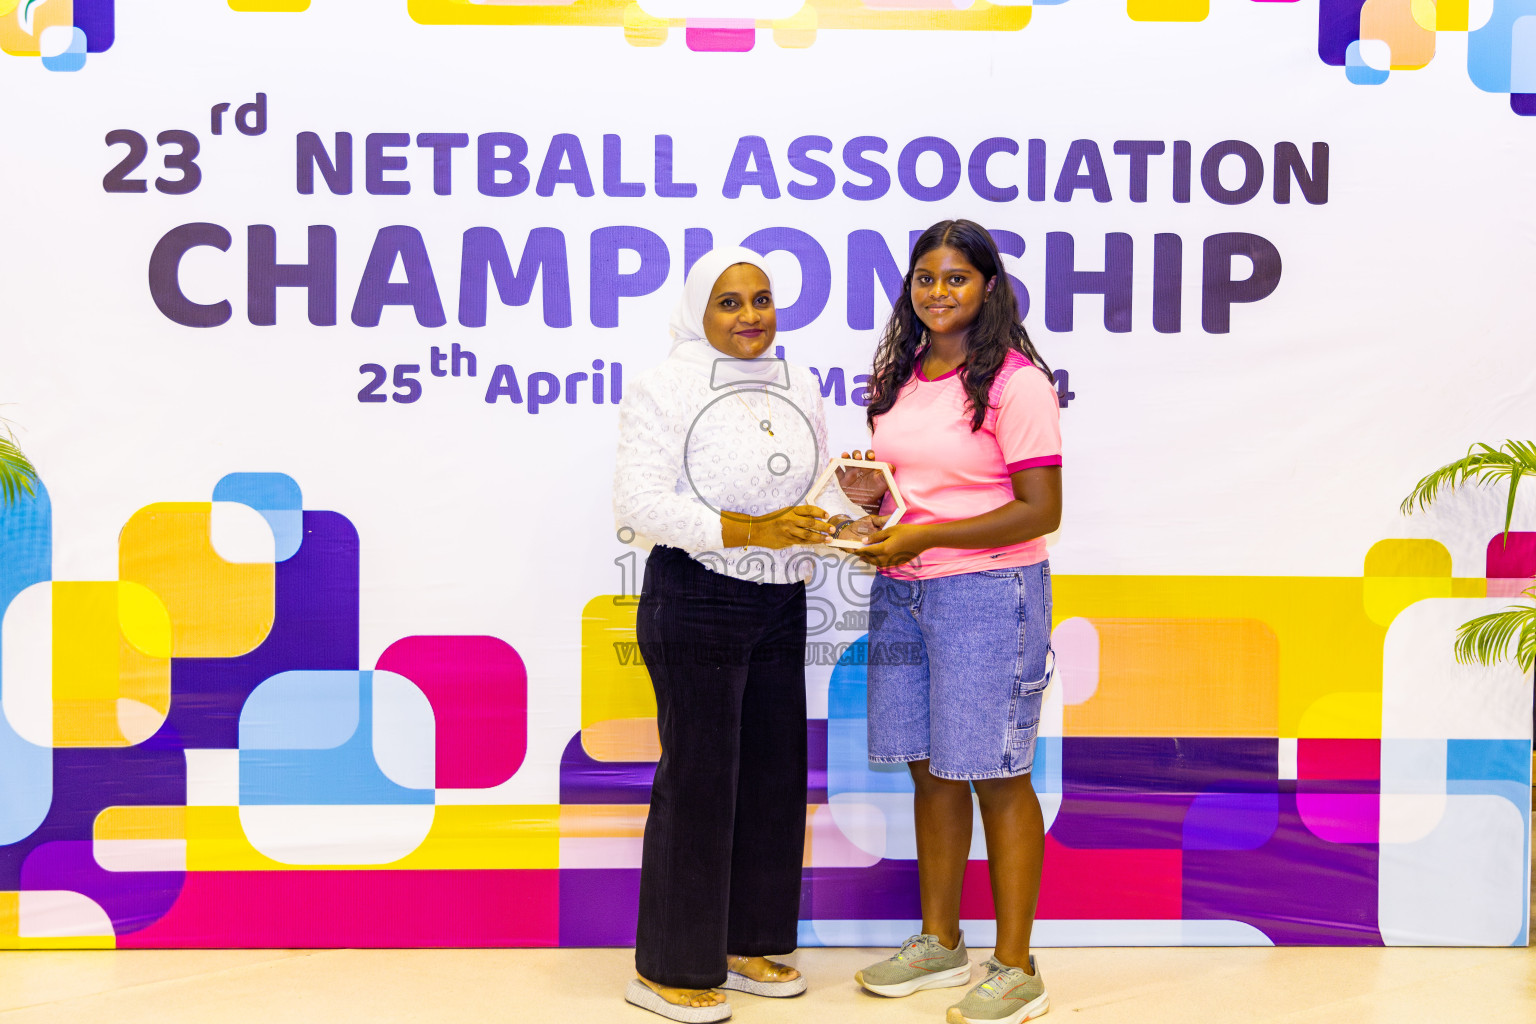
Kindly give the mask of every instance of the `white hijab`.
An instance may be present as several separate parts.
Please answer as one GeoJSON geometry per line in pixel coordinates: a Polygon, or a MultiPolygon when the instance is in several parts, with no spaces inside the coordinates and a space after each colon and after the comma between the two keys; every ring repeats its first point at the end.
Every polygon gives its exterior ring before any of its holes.
{"type": "Polygon", "coordinates": [[[734,246],[714,249],[700,257],[687,274],[683,292],[669,321],[673,353],[693,342],[709,347],[704,331],[703,320],[714,285],[725,271],[733,265],[745,263],[761,269],[772,289],[772,274],[764,257],[744,247],[734,246]]]}

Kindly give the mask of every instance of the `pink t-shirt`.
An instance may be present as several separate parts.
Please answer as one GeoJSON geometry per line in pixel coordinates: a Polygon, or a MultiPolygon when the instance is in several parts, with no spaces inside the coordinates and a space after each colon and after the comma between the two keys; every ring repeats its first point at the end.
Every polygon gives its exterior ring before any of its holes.
{"type": "MultiPolygon", "coordinates": [[[[920,524],[948,522],[985,514],[1015,499],[1010,475],[1022,469],[1062,465],[1058,397],[1052,381],[1020,352],[1010,350],[991,387],[991,404],[981,429],[973,433],[959,368],[930,381],[922,376],[921,364],[900,391],[893,407],[874,421],[873,445],[877,458],[889,463],[908,508],[901,522],[920,524]]],[[[917,561],[886,572],[908,578],[931,578],[988,569],[1036,564],[1047,557],[1044,537],[999,548],[980,549],[932,548],[922,553],[917,561]]],[[[893,503],[887,496],[885,513],[893,503]]]]}

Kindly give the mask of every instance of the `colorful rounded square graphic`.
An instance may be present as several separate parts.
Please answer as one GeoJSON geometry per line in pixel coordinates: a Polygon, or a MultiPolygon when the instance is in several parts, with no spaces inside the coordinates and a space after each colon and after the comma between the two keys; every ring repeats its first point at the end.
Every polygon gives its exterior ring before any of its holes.
{"type": "Polygon", "coordinates": [[[424,695],[408,680],[391,672],[293,671],[274,676],[252,691],[240,715],[239,805],[287,805],[291,806],[425,804],[434,803],[434,726],[432,710],[424,695]]]}
{"type": "Polygon", "coordinates": [[[435,786],[446,789],[488,789],[508,781],[522,764],[527,752],[527,671],[519,654],[506,642],[491,636],[413,636],[396,641],[379,658],[376,669],[406,678],[425,695],[436,721],[435,786]]]}
{"type": "Polygon", "coordinates": [[[142,743],[157,732],[168,716],[171,698],[171,623],[167,610],[154,593],[135,582],[40,582],[18,594],[5,613],[3,704],[10,724],[29,742],[47,747],[116,747],[142,743]]]}
{"type": "Polygon", "coordinates": [[[1275,634],[1265,623],[1250,619],[1086,619],[1067,633],[1060,663],[1068,688],[1064,727],[1067,735],[1086,736],[1273,736],[1278,728],[1279,648],[1275,634]]]}
{"type": "Polygon", "coordinates": [[[140,584],[158,598],[169,614],[171,630],[171,655],[182,658],[226,658],[249,653],[267,638],[275,619],[274,570],[273,562],[228,562],[213,546],[213,503],[158,503],[139,510],[123,528],[119,543],[119,576],[123,581],[140,584]]]}
{"type": "Polygon", "coordinates": [[[656,761],[660,755],[660,743],[655,720],[657,711],[654,692],[635,638],[635,604],[616,596],[602,595],[589,601],[582,612],[581,709],[581,741],[586,754],[597,761],[612,762],[656,761]]]}
{"type": "Polygon", "coordinates": [[[5,16],[0,16],[0,49],[13,56],[42,56],[44,39],[58,29],[71,30],[74,26],[74,5],[77,0],[19,0],[5,16]]]}
{"type": "MultiPolygon", "coordinates": [[[[284,562],[296,553],[303,538],[303,514],[302,493],[298,483],[284,473],[235,473],[227,475],[217,483],[212,496],[215,506],[212,528],[215,548],[221,550],[218,514],[220,503],[236,503],[254,510],[266,523],[272,535],[269,542],[270,552],[266,560],[284,562]]],[[[230,559],[246,561],[254,559],[230,559]]]]}

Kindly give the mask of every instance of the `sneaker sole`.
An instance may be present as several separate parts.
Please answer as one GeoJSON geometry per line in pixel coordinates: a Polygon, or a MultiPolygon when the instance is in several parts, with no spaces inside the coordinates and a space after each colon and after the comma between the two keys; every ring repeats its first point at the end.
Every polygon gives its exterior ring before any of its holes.
{"type": "Polygon", "coordinates": [[[877,985],[864,980],[863,970],[856,973],[855,979],[863,988],[875,994],[887,997],[903,997],[920,990],[931,988],[958,987],[968,983],[971,972],[971,965],[967,962],[965,965],[919,977],[907,982],[888,985],[877,985]]]}
{"type": "Polygon", "coordinates": [[[727,979],[718,988],[739,991],[757,996],[773,998],[784,998],[796,996],[805,992],[807,988],[806,978],[802,975],[794,979],[775,982],[758,981],[738,972],[728,971],[727,979]]]}
{"type": "Polygon", "coordinates": [[[1006,1017],[993,1019],[965,1017],[957,1007],[950,1007],[946,1014],[946,1024],[1020,1024],[1043,1015],[1049,1010],[1049,998],[1046,992],[1039,997],[1026,1004],[1013,1014],[1006,1017]]]}
{"type": "Polygon", "coordinates": [[[667,1001],[652,989],[637,979],[632,979],[626,989],[624,1001],[682,1024],[709,1024],[730,1018],[733,1014],[729,1002],[707,1007],[691,1007],[678,1005],[667,1001]]]}

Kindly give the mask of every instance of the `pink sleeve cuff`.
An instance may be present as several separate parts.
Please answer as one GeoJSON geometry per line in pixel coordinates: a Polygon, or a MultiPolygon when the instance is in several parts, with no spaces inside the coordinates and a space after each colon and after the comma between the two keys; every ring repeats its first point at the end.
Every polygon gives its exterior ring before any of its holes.
{"type": "Polygon", "coordinates": [[[1015,473],[1025,469],[1041,467],[1062,466],[1062,456],[1058,454],[1036,457],[1006,464],[1006,469],[1009,474],[1015,473]]]}

